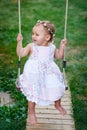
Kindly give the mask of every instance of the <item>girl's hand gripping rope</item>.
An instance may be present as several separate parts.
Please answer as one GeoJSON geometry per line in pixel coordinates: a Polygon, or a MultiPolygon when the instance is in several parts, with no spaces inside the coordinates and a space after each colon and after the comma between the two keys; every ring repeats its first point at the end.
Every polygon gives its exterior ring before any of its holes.
{"type": "Polygon", "coordinates": [[[60,46],[64,46],[67,45],[67,39],[62,39],[60,44],[62,45],[60,46]]]}
{"type": "Polygon", "coordinates": [[[22,34],[19,33],[17,37],[17,42],[22,42],[23,38],[22,34]]]}

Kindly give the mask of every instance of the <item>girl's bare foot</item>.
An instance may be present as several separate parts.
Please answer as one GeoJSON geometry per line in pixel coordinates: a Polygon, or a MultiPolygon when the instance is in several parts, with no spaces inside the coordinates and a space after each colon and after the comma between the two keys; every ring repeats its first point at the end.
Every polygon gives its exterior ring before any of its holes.
{"type": "Polygon", "coordinates": [[[35,114],[33,114],[29,113],[30,124],[36,126],[38,126],[37,120],[35,114]]]}
{"type": "Polygon", "coordinates": [[[59,111],[62,115],[66,115],[68,113],[66,111],[61,105],[55,104],[55,107],[58,111],[59,109],[59,111]]]}

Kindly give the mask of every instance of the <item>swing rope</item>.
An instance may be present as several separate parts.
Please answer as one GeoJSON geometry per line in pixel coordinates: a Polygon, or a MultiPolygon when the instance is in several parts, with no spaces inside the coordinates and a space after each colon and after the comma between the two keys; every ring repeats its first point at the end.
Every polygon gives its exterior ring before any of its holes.
{"type": "MultiPolygon", "coordinates": [[[[66,91],[68,88],[66,80],[65,67],[66,69],[66,60],[65,56],[66,52],[66,47],[64,45],[64,56],[62,65],[63,69],[63,74],[64,82],[66,87],[66,91]]],[[[65,19],[64,32],[64,39],[66,39],[66,35],[67,25],[68,11],[68,0],[66,0],[66,6],[65,15],[65,19]]]]}
{"type": "MultiPolygon", "coordinates": [[[[18,76],[16,82],[15,82],[18,89],[20,86],[20,59],[21,61],[20,54],[20,45],[19,47],[19,51],[18,64],[18,76]]],[[[18,26],[19,30],[19,34],[21,34],[21,15],[20,11],[21,13],[20,8],[20,0],[18,0],[18,19],[19,21],[18,26]]],[[[22,41],[21,40],[21,42],[22,42],[22,41]]]]}
{"type": "Polygon", "coordinates": [[[21,19],[20,6],[20,0],[18,0],[18,12],[19,24],[19,32],[21,35],[21,19]]]}

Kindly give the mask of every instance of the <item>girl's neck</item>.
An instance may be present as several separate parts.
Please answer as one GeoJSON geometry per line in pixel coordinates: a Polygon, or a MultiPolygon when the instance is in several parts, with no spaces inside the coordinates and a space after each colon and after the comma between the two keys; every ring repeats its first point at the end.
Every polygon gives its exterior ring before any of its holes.
{"type": "Polygon", "coordinates": [[[41,44],[38,45],[41,46],[49,46],[50,44],[50,42],[45,42],[41,44]]]}

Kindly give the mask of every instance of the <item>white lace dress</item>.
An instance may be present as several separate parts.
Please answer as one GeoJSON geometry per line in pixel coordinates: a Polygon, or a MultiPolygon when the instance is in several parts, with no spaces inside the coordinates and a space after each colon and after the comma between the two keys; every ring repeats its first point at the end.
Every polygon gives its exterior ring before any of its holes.
{"type": "Polygon", "coordinates": [[[54,61],[54,55],[55,45],[51,44],[48,46],[39,46],[32,43],[33,45],[33,52],[30,56],[29,58],[25,64],[23,73],[20,77],[20,83],[21,81],[20,89],[22,92],[26,97],[28,101],[30,101],[34,102],[39,105],[48,105],[55,101],[59,99],[64,95],[65,87],[62,75],[60,71],[58,66],[57,65],[54,61]]]}

